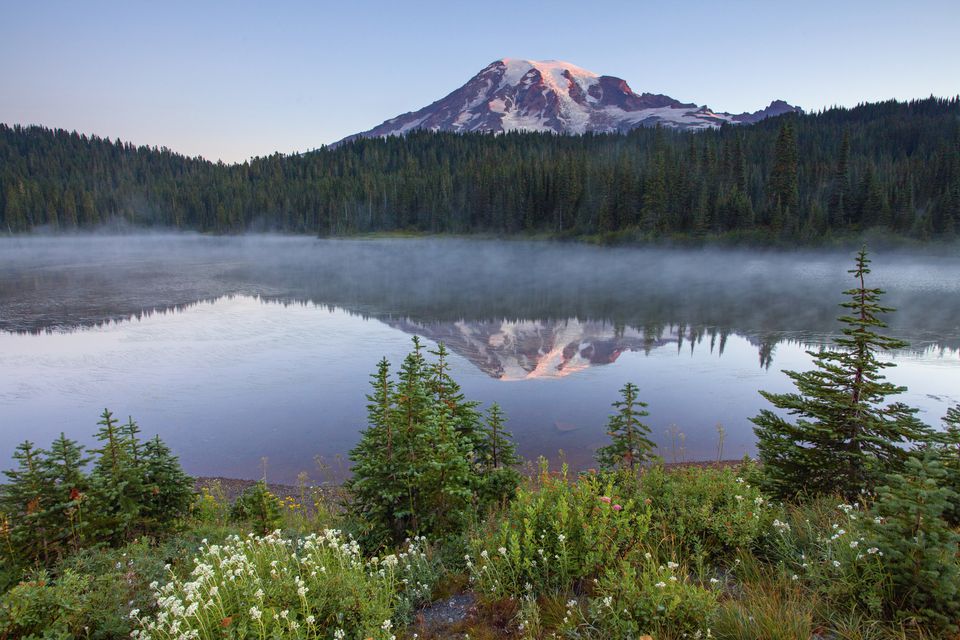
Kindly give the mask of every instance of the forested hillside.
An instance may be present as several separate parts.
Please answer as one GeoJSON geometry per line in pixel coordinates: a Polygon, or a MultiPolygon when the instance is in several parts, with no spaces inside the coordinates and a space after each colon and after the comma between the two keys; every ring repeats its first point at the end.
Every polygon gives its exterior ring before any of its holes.
{"type": "Polygon", "coordinates": [[[412,133],[407,138],[359,139],[343,145],[292,156],[275,155],[229,166],[171,152],[41,127],[0,126],[0,230],[92,228],[110,222],[222,232],[271,229],[325,235],[378,231],[534,233],[568,236],[604,235],[643,238],[681,236],[739,235],[760,240],[792,239],[810,241],[877,228],[920,239],[951,237],[960,229],[960,98],[931,98],[907,103],[893,101],[803,115],[786,115],[749,126],[729,126],[696,134],[645,128],[621,135],[561,136],[535,133],[481,134],[412,133]]]}

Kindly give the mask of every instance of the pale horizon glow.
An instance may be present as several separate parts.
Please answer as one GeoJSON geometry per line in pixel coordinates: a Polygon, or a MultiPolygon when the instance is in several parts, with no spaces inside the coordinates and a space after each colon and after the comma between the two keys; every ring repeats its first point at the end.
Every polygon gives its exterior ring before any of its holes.
{"type": "Polygon", "coordinates": [[[439,100],[496,59],[564,60],[593,73],[621,77],[637,92],[665,93],[676,99],[734,113],[758,110],[779,98],[810,111],[882,100],[956,96],[960,91],[960,2],[937,0],[906,3],[878,1],[782,3],[756,2],[659,4],[614,1],[599,4],[586,15],[582,4],[564,0],[498,5],[376,2],[332,3],[187,2],[127,3],[106,0],[92,3],[3,1],[0,52],[4,78],[0,92],[0,123],[58,127],[231,163],[269,154],[308,151],[439,100]]]}

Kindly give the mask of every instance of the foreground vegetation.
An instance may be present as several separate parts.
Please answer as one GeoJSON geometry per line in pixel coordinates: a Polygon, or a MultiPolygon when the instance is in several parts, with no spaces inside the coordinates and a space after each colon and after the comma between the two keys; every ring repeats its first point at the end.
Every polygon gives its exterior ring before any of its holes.
{"type": "Polygon", "coordinates": [[[67,230],[119,223],[228,233],[249,230],[278,230],[325,235],[383,232],[530,234],[595,238],[604,241],[723,237],[739,241],[821,243],[874,230],[895,238],[953,238],[960,227],[960,98],[888,102],[777,117],[756,124],[695,133],[643,128],[624,134],[571,136],[531,133],[497,135],[414,132],[403,138],[358,139],[340,146],[292,156],[273,155],[230,166],[181,156],[170,151],[38,127],[0,126],[0,230],[18,232],[34,229],[67,230]]]}
{"type": "Polygon", "coordinates": [[[573,476],[566,468],[550,469],[544,460],[521,475],[503,415],[495,405],[483,414],[449,376],[444,347],[426,355],[418,341],[394,377],[384,360],[372,377],[367,426],[354,452],[352,481],[334,491],[301,486],[299,497],[281,500],[259,481],[230,504],[215,487],[190,496],[190,481],[158,438],[142,445],[133,419],[122,426],[105,410],[89,475],[83,449],[62,436],[47,452],[23,444],[2,491],[0,638],[321,638],[325,639],[474,638],[663,639],[908,639],[960,637],[960,407],[949,410],[942,431],[919,423],[910,408],[886,399],[901,389],[884,382],[877,354],[894,344],[879,334],[882,292],[866,287],[870,263],[864,251],[857,256],[840,348],[815,353],[814,371],[790,373],[798,392],[766,395],[776,409],[755,417],[761,459],[734,466],[664,468],[655,455],[637,386],[626,384],[609,420],[610,444],[598,451],[598,468],[573,476]],[[456,594],[476,604],[454,618],[437,622],[429,605],[456,594]]]}

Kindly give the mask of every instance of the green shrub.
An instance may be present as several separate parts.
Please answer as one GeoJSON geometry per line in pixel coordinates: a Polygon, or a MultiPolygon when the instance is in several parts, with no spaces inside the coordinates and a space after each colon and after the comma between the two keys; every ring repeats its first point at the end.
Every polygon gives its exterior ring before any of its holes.
{"type": "Polygon", "coordinates": [[[747,550],[754,548],[768,531],[776,512],[759,488],[746,481],[735,469],[695,468],[683,468],[667,471],[658,466],[645,470],[640,477],[636,499],[650,505],[652,521],[656,530],[650,534],[658,537],[667,550],[665,555],[714,562],[729,561],[742,549],[747,550]]]}
{"type": "Polygon", "coordinates": [[[48,572],[44,572],[15,587],[0,598],[0,638],[43,637],[74,637],[95,640],[128,637],[132,628],[129,612],[134,608],[144,610],[156,605],[151,583],[166,579],[172,572],[185,573],[201,543],[202,535],[224,536],[224,531],[196,529],[185,535],[167,539],[159,545],[146,538],[115,548],[100,547],[83,549],[67,557],[48,572]]]}
{"type": "Polygon", "coordinates": [[[47,571],[41,571],[31,579],[21,583],[11,589],[0,598],[0,638],[23,638],[34,637],[66,639],[84,636],[84,627],[89,625],[86,601],[88,588],[91,581],[90,576],[81,576],[69,571],[65,572],[57,581],[52,581],[47,571]]]}
{"type": "Polygon", "coordinates": [[[608,567],[602,574],[589,605],[590,624],[605,638],[638,638],[643,635],[652,635],[660,640],[679,638],[707,637],[717,606],[718,594],[715,589],[706,588],[690,581],[685,570],[678,564],[657,565],[652,556],[641,556],[630,561],[608,567]]]}
{"type": "Polygon", "coordinates": [[[393,631],[408,619],[414,606],[430,596],[435,574],[421,539],[409,543],[402,553],[364,561],[357,543],[334,530],[292,541],[273,534],[265,536],[231,537],[223,544],[203,547],[188,581],[175,578],[157,589],[158,613],[141,617],[138,610],[131,613],[140,627],[134,634],[159,640],[187,637],[207,639],[227,637],[246,638],[373,638],[383,640],[393,637],[393,631]]]}
{"type": "Polygon", "coordinates": [[[190,516],[199,522],[207,524],[225,525],[229,518],[231,507],[223,491],[220,480],[212,481],[210,486],[202,486],[199,492],[195,494],[190,516]]]}
{"type": "Polygon", "coordinates": [[[249,522],[260,534],[264,535],[280,527],[283,521],[282,506],[280,499],[270,492],[265,482],[261,480],[246,489],[236,500],[232,506],[230,513],[231,520],[238,522],[249,522]]]}
{"type": "Polygon", "coordinates": [[[503,513],[471,536],[467,562],[475,587],[488,597],[523,597],[531,592],[535,595],[566,593],[579,583],[597,576],[606,565],[614,563],[627,552],[641,545],[649,525],[649,514],[632,501],[619,499],[619,490],[613,479],[603,480],[597,475],[582,475],[575,484],[568,481],[565,468],[559,476],[550,475],[542,462],[537,486],[521,488],[503,513]]]}

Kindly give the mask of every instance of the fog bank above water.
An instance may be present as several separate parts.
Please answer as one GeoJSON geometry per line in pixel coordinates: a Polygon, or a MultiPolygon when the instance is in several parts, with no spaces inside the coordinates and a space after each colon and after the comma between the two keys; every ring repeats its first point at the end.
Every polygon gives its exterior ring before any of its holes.
{"type": "MultiPolygon", "coordinates": [[[[650,330],[678,326],[681,332],[712,330],[773,342],[785,338],[815,341],[836,330],[843,290],[854,285],[848,273],[853,254],[836,252],[790,252],[700,249],[597,248],[584,245],[514,241],[442,239],[325,240],[280,236],[211,237],[186,234],[0,238],[0,331],[67,330],[235,294],[255,295],[271,300],[317,303],[395,321],[403,319],[426,325],[437,322],[576,319],[650,330]]],[[[888,317],[891,332],[909,339],[915,346],[960,347],[960,258],[900,252],[876,252],[869,284],[887,290],[884,302],[899,309],[888,317]]]]}

